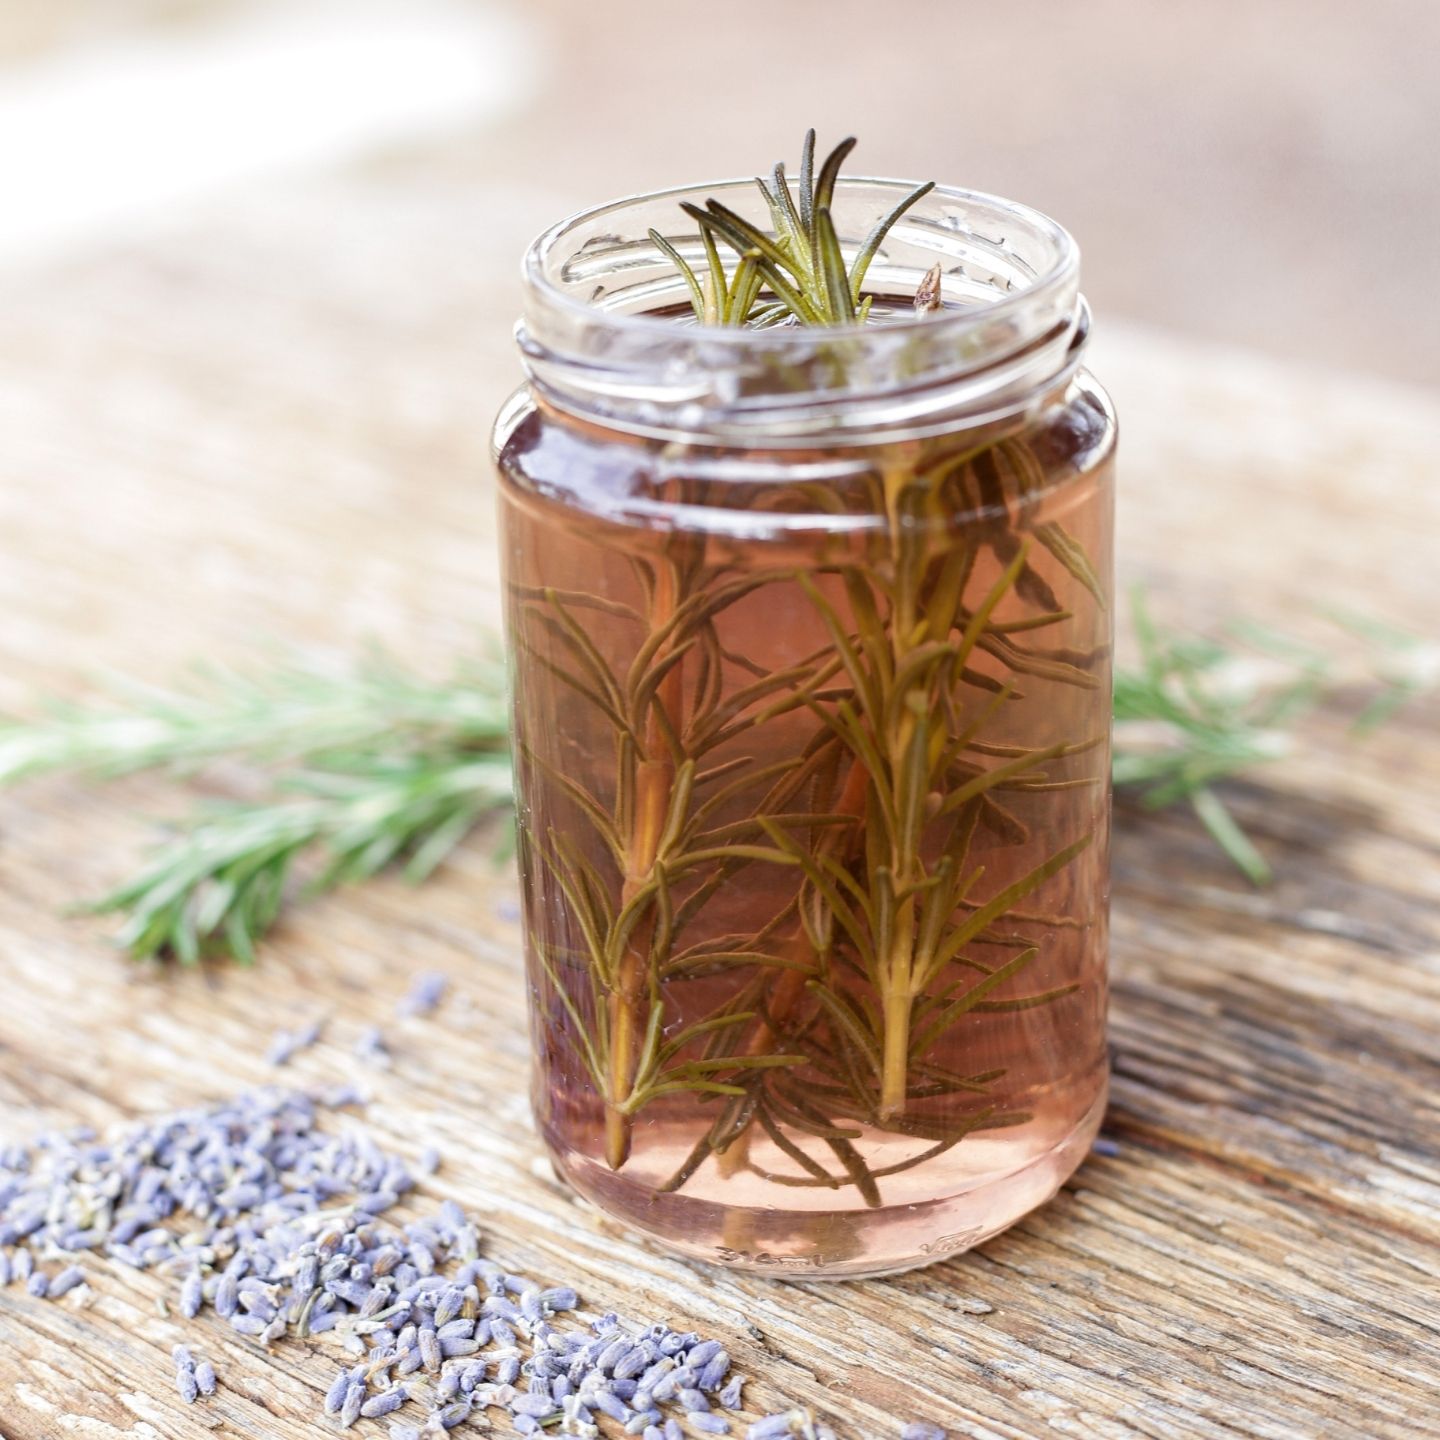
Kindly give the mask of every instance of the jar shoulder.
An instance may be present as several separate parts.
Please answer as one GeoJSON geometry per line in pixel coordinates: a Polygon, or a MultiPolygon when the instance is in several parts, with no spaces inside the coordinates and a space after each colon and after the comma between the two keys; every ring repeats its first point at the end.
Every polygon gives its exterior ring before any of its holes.
{"type": "Polygon", "coordinates": [[[883,520],[888,496],[898,488],[944,500],[952,523],[972,509],[983,513],[998,503],[1022,506],[1079,480],[1090,481],[1106,470],[1117,446],[1118,426],[1111,398],[1092,374],[1083,370],[1022,417],[885,443],[739,448],[697,436],[686,442],[662,441],[607,429],[539,404],[524,386],[509,398],[496,423],[492,451],[505,492],[515,500],[529,498],[630,523],[651,524],[677,506],[695,512],[784,514],[791,521],[883,520]]]}

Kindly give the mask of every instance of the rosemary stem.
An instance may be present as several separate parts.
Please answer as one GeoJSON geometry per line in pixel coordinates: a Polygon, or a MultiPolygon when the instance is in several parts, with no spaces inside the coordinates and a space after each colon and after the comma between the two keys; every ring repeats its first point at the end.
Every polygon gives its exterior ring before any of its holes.
{"type": "Polygon", "coordinates": [[[915,994],[914,980],[916,931],[913,899],[897,907],[895,934],[886,971],[882,1000],[883,1046],[880,1102],[878,1112],[882,1119],[892,1119],[905,1111],[909,1079],[912,1016],[915,994]]]}
{"type": "Polygon", "coordinates": [[[894,1118],[904,1113],[908,1085],[910,1034],[913,997],[908,986],[908,956],[904,957],[905,985],[897,983],[903,960],[898,956],[892,958],[889,983],[882,996],[882,1012],[884,1029],[880,1104],[878,1113],[882,1120],[894,1118]]]}
{"type": "MultiPolygon", "coordinates": [[[[610,1040],[609,1081],[605,1123],[607,1164],[616,1171],[624,1165],[630,1153],[631,1121],[628,1107],[634,1091],[641,1038],[647,1027],[640,1012],[646,995],[655,933],[655,913],[652,905],[635,925],[621,960],[616,985],[608,999],[610,1040]]],[[[652,708],[645,722],[643,735],[644,753],[636,769],[636,797],[621,896],[622,910],[653,878],[675,777],[675,766],[658,713],[652,708]]],[[[651,616],[652,629],[659,630],[671,620],[678,602],[677,578],[671,565],[658,567],[651,616]]],[[[678,731],[683,695],[683,661],[675,664],[658,686],[655,704],[664,709],[673,731],[678,731]]]]}

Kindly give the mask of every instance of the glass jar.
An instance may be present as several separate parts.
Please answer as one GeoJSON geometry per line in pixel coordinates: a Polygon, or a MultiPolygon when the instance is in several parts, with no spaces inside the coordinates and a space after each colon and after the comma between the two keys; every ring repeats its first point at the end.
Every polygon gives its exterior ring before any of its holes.
{"type": "MultiPolygon", "coordinates": [[[[537,1123],[561,1173],[600,1208],[687,1255],[761,1272],[847,1277],[899,1271],[978,1244],[1051,1196],[1086,1154],[1105,1106],[1113,410],[1081,363],[1088,327],[1073,240],[1046,216],[992,197],[939,187],[903,216],[870,268],[871,322],[844,328],[719,329],[691,322],[682,279],[646,236],[653,225],[702,265],[678,202],[717,196],[763,228],[767,213],[751,182],[730,182],[624,200],[562,222],[528,251],[519,342],[528,377],[496,424],[537,1123]],[[936,261],[943,267],[943,310],[916,317],[911,297],[936,261]]],[[[842,180],[833,211],[847,255],[909,185],[842,180]]]]}

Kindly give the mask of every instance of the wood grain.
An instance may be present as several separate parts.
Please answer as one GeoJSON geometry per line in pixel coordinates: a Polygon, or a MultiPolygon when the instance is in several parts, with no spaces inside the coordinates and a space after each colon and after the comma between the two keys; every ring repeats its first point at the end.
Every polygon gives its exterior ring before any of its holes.
{"type": "MultiPolygon", "coordinates": [[[[1440,1435],[1440,1056],[1440,708],[1419,703],[1363,745],[1344,733],[1355,708],[1345,695],[1309,723],[1297,754],[1226,794],[1279,872],[1271,891],[1246,889],[1184,816],[1121,811],[1116,865],[1113,1153],[1093,1157],[1052,1204],[972,1254],[888,1282],[781,1284],[718,1273],[658,1253],[575,1200],[547,1174],[527,1116],[525,1032],[512,881],[478,843],[421,892],[390,879],[298,910],[252,971],[136,973],[105,946],[102,926],[62,911],[128,871],[151,816],[181,803],[173,786],[136,779],[98,788],[46,780],[0,798],[0,1134],[19,1139],[43,1124],[107,1123],[275,1079],[262,1057],[276,1025],[325,1012],[328,1036],[284,1075],[302,1086],[353,1076],[359,1028],[384,1025],[395,1067],[365,1078],[380,1142],[410,1156],[432,1141],[447,1158],[420,1201],[448,1195],[483,1216],[493,1254],[540,1277],[572,1280],[595,1307],[666,1318],[720,1335],[753,1379],[750,1401],[811,1403],[856,1436],[894,1437],[897,1417],[933,1416],[959,1437],[1367,1437],[1440,1435]],[[449,973],[454,996],[430,1019],[395,1020],[394,1004],[419,968],[449,973]]],[[[135,245],[1,282],[0,706],[22,708],[38,691],[76,693],[102,667],[163,679],[196,653],[241,661],[275,640],[327,655],[377,638],[437,666],[472,647],[494,613],[487,423],[511,378],[512,261],[535,218],[564,197],[461,186],[443,165],[414,164],[256,188],[135,245]]],[[[1239,609],[1305,628],[1317,601],[1350,602],[1413,624],[1438,612],[1440,404],[1429,396],[1111,328],[1095,357],[1122,410],[1122,562],[1168,617],[1208,624],[1239,609]]],[[[331,1366],[300,1342],[263,1353],[210,1319],[183,1328],[223,1377],[214,1400],[186,1408],[173,1393],[168,1349],[184,1332],[155,1308],[166,1283],[95,1263],[89,1308],[0,1292],[0,1434],[11,1440],[308,1436],[331,1366]]]]}

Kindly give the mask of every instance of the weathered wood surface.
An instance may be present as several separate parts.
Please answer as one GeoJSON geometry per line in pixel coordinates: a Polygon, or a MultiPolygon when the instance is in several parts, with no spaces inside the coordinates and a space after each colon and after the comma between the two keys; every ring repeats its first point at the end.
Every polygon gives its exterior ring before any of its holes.
{"type": "MultiPolygon", "coordinates": [[[[0,797],[0,1136],[160,1110],[276,1078],[262,1058],[276,1024],[327,1012],[329,1036],[284,1076],[303,1085],[352,1076],[358,1027],[380,1022],[393,1040],[395,1068],[371,1077],[370,1126],[401,1154],[432,1140],[447,1157],[425,1196],[450,1195],[485,1218],[493,1254],[538,1276],[571,1279],[594,1306],[681,1320],[722,1337],[754,1380],[751,1400],[812,1403],[854,1436],[895,1436],[894,1416],[930,1415],[965,1437],[1380,1437],[1440,1434],[1440,954],[1440,737],[1434,700],[1413,707],[1365,745],[1347,740],[1342,703],[1308,723],[1298,755],[1226,794],[1279,870],[1272,891],[1248,890],[1184,816],[1120,815],[1115,894],[1113,1154],[1093,1157],[1051,1205],[972,1254],[888,1282],[786,1285],[711,1272],[635,1242],[545,1177],[527,1115],[525,1034],[512,883],[476,846],[421,893],[389,880],[297,912],[250,972],[136,974],[105,946],[103,925],[61,911],[127,872],[145,835],[135,819],[179,804],[172,786],[132,779],[100,789],[47,780],[0,797]],[[432,1019],[394,1021],[394,1002],[420,967],[452,975],[454,995],[432,1019]]],[[[242,660],[273,638],[329,655],[373,638],[437,664],[474,644],[495,606],[485,429],[511,375],[512,254],[558,196],[477,193],[438,165],[263,188],[137,245],[0,282],[0,707],[21,708],[39,691],[75,693],[103,666],[163,679],[194,654],[242,660]]],[[[1420,393],[1292,372],[1239,355],[1112,331],[1095,359],[1122,409],[1123,572],[1150,583],[1166,616],[1208,622],[1238,611],[1289,621],[1326,598],[1423,624],[1440,609],[1440,404],[1420,393]]],[[[186,1408],[173,1393],[168,1349],[183,1333],[154,1303],[168,1283],[95,1263],[89,1309],[0,1292],[0,1433],[12,1440],[302,1436],[321,1432],[317,1404],[332,1367],[300,1342],[265,1354],[212,1319],[185,1327],[223,1376],[215,1399],[186,1408]]]]}

